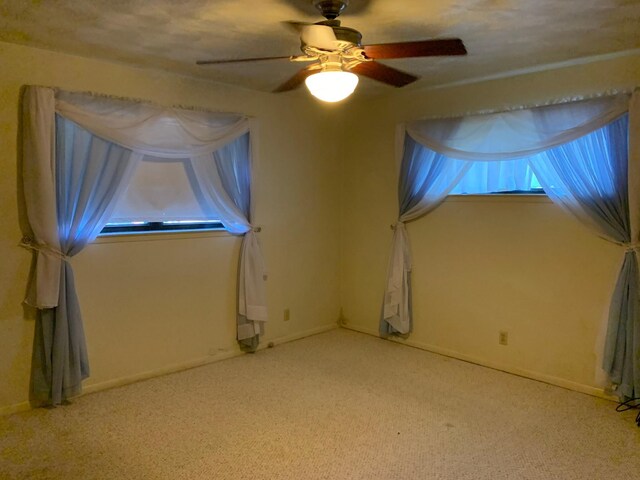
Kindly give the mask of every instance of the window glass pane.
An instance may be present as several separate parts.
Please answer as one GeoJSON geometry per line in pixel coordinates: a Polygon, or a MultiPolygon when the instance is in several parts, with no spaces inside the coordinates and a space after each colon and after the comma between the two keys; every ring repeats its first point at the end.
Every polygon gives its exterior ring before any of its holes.
{"type": "Polygon", "coordinates": [[[450,194],[484,194],[505,192],[532,193],[542,193],[540,184],[531,169],[527,158],[522,159],[488,162],[474,162],[459,184],[452,190],[450,194]]]}
{"type": "Polygon", "coordinates": [[[111,217],[109,223],[154,222],[185,221],[206,221],[211,219],[202,209],[197,197],[199,191],[195,181],[189,177],[186,160],[178,159],[163,159],[149,156],[145,156],[139,164],[127,189],[117,204],[111,217]]]}
{"type": "Polygon", "coordinates": [[[101,232],[101,235],[117,235],[128,234],[149,233],[173,231],[179,231],[224,230],[224,226],[218,221],[213,220],[208,222],[196,221],[189,221],[183,222],[179,221],[173,222],[142,222],[120,223],[110,223],[105,226],[101,232]]]}

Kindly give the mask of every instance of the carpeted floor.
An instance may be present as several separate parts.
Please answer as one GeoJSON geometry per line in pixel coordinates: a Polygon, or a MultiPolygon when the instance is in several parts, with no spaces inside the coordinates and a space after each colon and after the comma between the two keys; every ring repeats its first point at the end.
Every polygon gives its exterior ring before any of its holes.
{"type": "Polygon", "coordinates": [[[0,479],[488,479],[640,479],[640,430],[634,424],[635,413],[617,414],[613,403],[345,330],[336,330],[259,352],[143,382],[78,398],[72,405],[49,410],[40,409],[0,419],[0,479]]]}

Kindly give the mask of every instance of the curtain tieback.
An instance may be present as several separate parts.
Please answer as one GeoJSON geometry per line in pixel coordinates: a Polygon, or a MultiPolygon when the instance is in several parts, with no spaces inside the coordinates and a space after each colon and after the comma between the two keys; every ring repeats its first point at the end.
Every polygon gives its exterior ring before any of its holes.
{"type": "Polygon", "coordinates": [[[390,226],[391,230],[395,230],[394,231],[399,227],[404,227],[404,222],[400,221],[398,221],[394,224],[391,224],[390,226]]]}
{"type": "Polygon", "coordinates": [[[627,252],[640,252],[640,242],[621,242],[609,240],[610,241],[615,244],[624,248],[626,253],[627,252]]]}
{"type": "Polygon", "coordinates": [[[32,238],[28,237],[23,237],[20,243],[20,247],[30,250],[41,253],[58,258],[63,261],[68,261],[70,257],[66,255],[60,251],[48,245],[35,242],[32,238]]]}
{"type": "Polygon", "coordinates": [[[623,243],[620,245],[624,247],[626,252],[634,252],[632,251],[639,252],[640,250],[640,243],[623,243]]]}

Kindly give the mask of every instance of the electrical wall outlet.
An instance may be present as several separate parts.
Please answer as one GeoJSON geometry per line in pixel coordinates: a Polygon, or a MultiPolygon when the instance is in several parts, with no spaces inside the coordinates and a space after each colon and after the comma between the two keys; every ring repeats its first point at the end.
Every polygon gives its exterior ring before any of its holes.
{"type": "Polygon", "coordinates": [[[499,344],[502,345],[508,345],[508,332],[506,331],[499,331],[499,344]]]}
{"type": "Polygon", "coordinates": [[[287,308],[285,309],[284,310],[283,320],[285,321],[289,321],[290,319],[290,310],[291,309],[287,308]]]}

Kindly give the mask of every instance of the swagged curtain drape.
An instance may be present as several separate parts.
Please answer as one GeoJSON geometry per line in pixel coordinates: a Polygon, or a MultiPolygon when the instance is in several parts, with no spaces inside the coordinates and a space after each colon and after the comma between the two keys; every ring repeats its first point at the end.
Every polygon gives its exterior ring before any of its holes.
{"type": "Polygon", "coordinates": [[[44,89],[27,89],[24,99],[24,189],[28,219],[33,233],[33,239],[25,244],[36,251],[36,267],[28,293],[27,302],[40,309],[35,328],[30,395],[33,405],[59,404],[67,397],[79,393],[81,380],[90,375],[82,324],[72,271],[68,258],[76,254],[95,237],[106,221],[114,199],[119,196],[134,165],[132,151],[93,136],[85,130],[55,114],[55,100],[52,91],[44,89]]]}
{"type": "Polygon", "coordinates": [[[248,133],[239,139],[207,155],[195,157],[191,160],[191,167],[205,201],[205,210],[212,216],[216,215],[230,232],[236,234],[244,234],[241,249],[239,272],[240,279],[238,287],[239,298],[244,300],[239,302],[237,316],[237,338],[241,345],[249,350],[256,350],[260,335],[264,334],[264,323],[267,319],[266,294],[264,283],[266,271],[257,236],[250,224],[251,211],[250,182],[250,164],[239,160],[250,158],[250,145],[248,133]]]}
{"type": "Polygon", "coordinates": [[[203,174],[199,181],[204,199],[216,196],[209,203],[226,228],[233,234],[245,235],[240,259],[238,309],[239,340],[255,348],[266,317],[265,279],[260,246],[249,222],[250,188],[249,118],[240,116],[160,107],[148,104],[31,86],[25,88],[23,99],[23,179],[26,210],[31,232],[23,241],[24,246],[35,251],[35,264],[25,301],[38,309],[33,348],[30,400],[35,405],[61,404],[67,398],[80,392],[81,382],[89,373],[82,321],[69,259],[95,238],[108,220],[111,212],[130,180],[136,166],[144,155],[165,158],[187,158],[203,174]],[[253,326],[254,336],[247,337],[246,324],[253,326]],[[206,164],[222,165],[207,171],[206,164]]]}
{"type": "Polygon", "coordinates": [[[603,366],[620,397],[629,398],[640,393],[640,313],[638,309],[638,275],[637,254],[640,225],[640,153],[638,149],[640,130],[640,97],[636,92],[633,96],[621,95],[515,111],[448,119],[418,121],[406,124],[401,158],[398,192],[400,209],[393,240],[380,325],[380,335],[398,334],[407,336],[412,330],[410,273],[411,269],[410,247],[404,223],[426,215],[438,206],[476,162],[505,161],[526,162],[552,200],[590,227],[600,236],[624,247],[625,257],[611,303],[603,366]]]}

